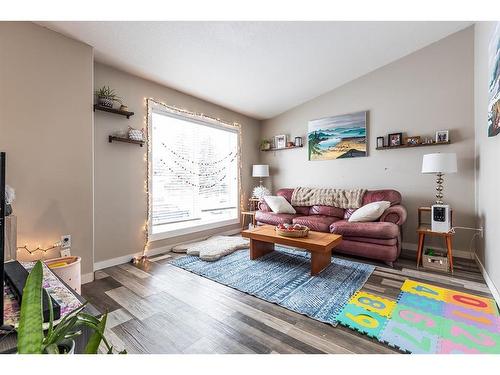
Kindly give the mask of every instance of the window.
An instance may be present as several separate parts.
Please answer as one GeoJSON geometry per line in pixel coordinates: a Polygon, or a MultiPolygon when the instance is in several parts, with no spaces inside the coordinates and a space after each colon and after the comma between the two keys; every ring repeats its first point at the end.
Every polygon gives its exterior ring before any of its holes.
{"type": "Polygon", "coordinates": [[[186,116],[180,115],[157,103],[150,101],[149,123],[151,176],[150,185],[150,234],[152,240],[164,238],[169,236],[193,232],[238,222],[239,183],[238,174],[238,128],[213,121],[204,121],[186,116]]]}

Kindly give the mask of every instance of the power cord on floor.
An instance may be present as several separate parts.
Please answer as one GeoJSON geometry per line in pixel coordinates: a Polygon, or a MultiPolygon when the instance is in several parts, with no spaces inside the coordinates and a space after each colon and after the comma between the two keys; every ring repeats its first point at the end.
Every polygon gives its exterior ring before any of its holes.
{"type": "Polygon", "coordinates": [[[474,246],[474,251],[472,250],[472,246],[475,238],[478,236],[483,234],[483,228],[475,228],[469,227],[455,226],[450,229],[450,232],[455,234],[456,233],[455,229],[459,229],[470,230],[476,231],[472,237],[470,242],[469,245],[469,252],[473,253],[473,254],[477,259],[477,255],[475,247],[474,246]]]}

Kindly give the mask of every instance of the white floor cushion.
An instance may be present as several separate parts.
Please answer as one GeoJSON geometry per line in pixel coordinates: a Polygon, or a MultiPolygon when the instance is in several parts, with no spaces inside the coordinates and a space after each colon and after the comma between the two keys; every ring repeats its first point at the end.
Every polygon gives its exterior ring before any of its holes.
{"type": "Polygon", "coordinates": [[[214,236],[207,239],[207,240],[175,246],[171,251],[179,253],[185,251],[188,255],[199,256],[201,260],[211,261],[215,261],[226,255],[230,254],[237,250],[249,248],[249,240],[238,236],[214,236]]]}

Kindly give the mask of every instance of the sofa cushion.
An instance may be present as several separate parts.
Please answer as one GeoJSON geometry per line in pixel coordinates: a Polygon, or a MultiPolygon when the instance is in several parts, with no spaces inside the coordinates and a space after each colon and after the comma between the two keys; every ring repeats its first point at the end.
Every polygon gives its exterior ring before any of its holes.
{"type": "Polygon", "coordinates": [[[291,205],[284,197],[280,196],[265,196],[264,199],[266,203],[271,209],[274,213],[295,214],[296,212],[294,208],[291,205]]]}
{"type": "Polygon", "coordinates": [[[258,211],[256,213],[256,221],[260,223],[271,224],[269,225],[287,224],[291,224],[293,219],[293,218],[297,217],[297,215],[289,214],[278,214],[270,212],[258,211]]]}
{"type": "Polygon", "coordinates": [[[335,217],[339,218],[343,218],[344,216],[344,209],[339,208],[331,206],[313,205],[315,206],[311,206],[308,214],[311,215],[322,215],[335,217]]]}
{"type": "Polygon", "coordinates": [[[283,196],[287,201],[291,203],[291,199],[294,189],[292,188],[282,188],[284,189],[279,189],[276,193],[277,196],[283,196]]]}
{"type": "Polygon", "coordinates": [[[399,228],[396,224],[388,222],[349,222],[345,220],[340,220],[330,224],[330,232],[333,233],[348,237],[364,237],[386,239],[397,238],[399,235],[399,228]]]}
{"type": "Polygon", "coordinates": [[[397,245],[398,239],[398,238],[383,239],[366,237],[357,237],[343,236],[343,240],[375,244],[389,246],[393,246],[397,245]]]}
{"type": "Polygon", "coordinates": [[[330,225],[336,221],[341,220],[338,218],[329,216],[321,215],[312,215],[308,216],[303,216],[295,217],[292,221],[293,224],[299,224],[304,225],[314,231],[325,232],[329,232],[330,225]]]}
{"type": "Polygon", "coordinates": [[[344,239],[333,251],[335,253],[339,253],[364,257],[383,261],[387,262],[391,262],[395,261],[398,257],[400,253],[400,248],[396,245],[392,246],[388,246],[370,243],[366,243],[354,241],[346,240],[344,239]]]}
{"type": "Polygon", "coordinates": [[[391,204],[389,201],[376,201],[378,202],[373,202],[365,205],[361,207],[354,212],[352,214],[349,218],[349,222],[372,222],[377,220],[381,217],[385,210],[389,208],[391,204]]]}
{"type": "Polygon", "coordinates": [[[392,205],[401,204],[401,195],[398,191],[389,189],[385,189],[383,190],[379,190],[367,191],[363,197],[363,205],[378,201],[389,201],[392,205]]]}

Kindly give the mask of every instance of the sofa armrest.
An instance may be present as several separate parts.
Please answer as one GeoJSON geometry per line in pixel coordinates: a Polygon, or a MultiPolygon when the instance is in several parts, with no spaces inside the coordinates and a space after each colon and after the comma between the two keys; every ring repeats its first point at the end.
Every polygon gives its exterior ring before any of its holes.
{"type": "Polygon", "coordinates": [[[258,206],[257,206],[259,211],[268,212],[273,212],[264,200],[262,200],[258,202],[258,206]]]}
{"type": "Polygon", "coordinates": [[[404,224],[406,220],[407,216],[407,211],[405,207],[401,205],[394,205],[385,210],[379,220],[381,222],[390,222],[396,224],[400,226],[404,224]]]}

